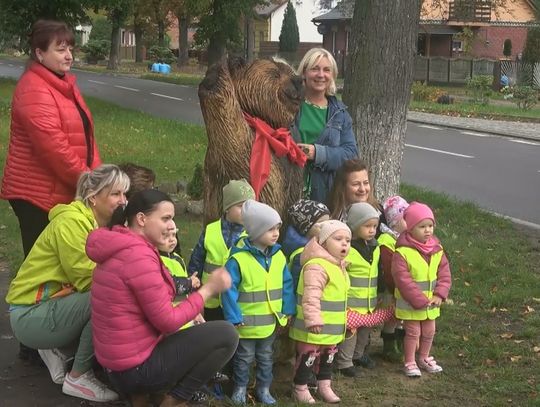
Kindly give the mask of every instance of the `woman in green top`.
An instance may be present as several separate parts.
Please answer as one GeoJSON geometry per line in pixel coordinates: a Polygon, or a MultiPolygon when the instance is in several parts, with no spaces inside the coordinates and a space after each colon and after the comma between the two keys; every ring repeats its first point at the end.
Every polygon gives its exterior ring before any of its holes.
{"type": "Polygon", "coordinates": [[[108,224],[117,208],[126,204],[125,194],[129,187],[129,177],[115,165],[102,165],[92,171],[83,173],[78,180],[75,200],[69,204],[58,204],[49,211],[49,223],[36,241],[10,285],[6,300],[10,307],[10,323],[15,337],[26,346],[37,350],[47,366],[54,382],[63,385],[62,390],[65,394],[94,401],[115,401],[119,396],[95,378],[92,367],[94,353],[90,317],[90,289],[95,263],[88,258],[85,249],[87,237],[92,230],[108,224]],[[71,371],[66,374],[66,356],[58,349],[69,349],[74,343],[77,347],[71,371]]]}
{"type": "Polygon", "coordinates": [[[305,93],[305,99],[296,118],[291,130],[294,139],[307,155],[308,161],[304,175],[304,198],[326,203],[328,193],[332,186],[335,174],[345,160],[359,157],[356,140],[352,130],[352,120],[345,105],[335,97],[336,89],[335,81],[337,77],[337,65],[331,53],[322,48],[313,48],[307,52],[301,61],[298,68],[298,74],[304,77],[305,93]]]}

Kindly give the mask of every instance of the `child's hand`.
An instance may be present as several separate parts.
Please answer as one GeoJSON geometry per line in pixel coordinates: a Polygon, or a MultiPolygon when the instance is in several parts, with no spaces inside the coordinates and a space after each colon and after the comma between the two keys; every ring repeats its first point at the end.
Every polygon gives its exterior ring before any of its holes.
{"type": "Polygon", "coordinates": [[[195,325],[202,324],[206,322],[203,316],[199,313],[194,319],[193,321],[195,325]]]}
{"type": "Polygon", "coordinates": [[[237,328],[243,327],[244,325],[244,323],[242,322],[240,323],[235,324],[233,325],[237,328]]]}
{"type": "Polygon", "coordinates": [[[429,304],[430,306],[434,306],[438,307],[440,306],[442,302],[442,298],[436,295],[434,295],[430,301],[429,304]]]}
{"type": "Polygon", "coordinates": [[[322,330],[322,326],[320,325],[316,325],[311,327],[310,326],[309,331],[312,333],[316,334],[320,334],[322,330]]]}
{"type": "Polygon", "coordinates": [[[198,277],[197,276],[198,272],[194,272],[190,277],[192,288],[195,289],[199,288],[201,285],[201,283],[198,277]]]}

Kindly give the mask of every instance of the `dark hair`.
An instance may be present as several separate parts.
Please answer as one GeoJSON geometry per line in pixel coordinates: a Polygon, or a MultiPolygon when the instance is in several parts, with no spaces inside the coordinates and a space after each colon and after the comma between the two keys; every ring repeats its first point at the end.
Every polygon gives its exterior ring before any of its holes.
{"type": "Polygon", "coordinates": [[[58,45],[64,42],[71,46],[75,46],[75,37],[72,30],[64,22],[52,20],[46,20],[42,19],[37,21],[33,24],[31,32],[29,36],[30,52],[30,59],[37,61],[37,57],[35,51],[38,48],[46,52],[55,39],[57,45],[58,45]]]}
{"type": "Polygon", "coordinates": [[[118,165],[120,169],[127,174],[130,180],[130,187],[125,196],[129,199],[135,193],[146,189],[150,189],[153,187],[156,177],[155,172],[151,169],[129,162],[118,165]]]}
{"type": "Polygon", "coordinates": [[[127,222],[128,226],[132,224],[133,220],[138,213],[143,213],[146,215],[152,213],[161,202],[169,202],[173,203],[172,199],[165,193],[161,191],[152,189],[148,189],[146,190],[140,191],[132,195],[125,208],[119,207],[113,214],[109,227],[111,228],[116,225],[123,225],[127,222]]]}
{"type": "MultiPolygon", "coordinates": [[[[338,218],[341,212],[345,207],[345,190],[349,174],[361,171],[365,171],[369,174],[369,170],[366,162],[360,159],[353,159],[349,160],[346,160],[336,173],[333,185],[328,198],[328,207],[331,213],[331,218],[336,219],[338,218]]],[[[374,196],[373,187],[372,187],[369,194],[367,202],[376,208],[380,206],[374,196]]]]}

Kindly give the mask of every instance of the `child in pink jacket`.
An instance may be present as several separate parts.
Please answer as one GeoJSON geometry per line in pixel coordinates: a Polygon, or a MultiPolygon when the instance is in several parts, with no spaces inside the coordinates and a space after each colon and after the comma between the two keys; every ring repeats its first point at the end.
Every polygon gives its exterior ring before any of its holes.
{"type": "Polygon", "coordinates": [[[421,377],[420,369],[433,373],[442,372],[442,368],[430,354],[432,344],[435,333],[435,320],[440,314],[440,305],[447,298],[451,285],[451,276],[448,260],[439,241],[433,234],[435,221],[432,210],[425,204],[414,202],[404,211],[404,219],[407,225],[406,231],[399,236],[396,245],[396,250],[392,260],[392,274],[396,287],[395,295],[396,299],[396,318],[404,320],[405,335],[404,342],[404,371],[407,377],[421,377]],[[415,359],[418,346],[418,360],[415,359]]]}
{"type": "Polygon", "coordinates": [[[345,338],[346,324],[346,305],[349,282],[345,260],[350,248],[351,232],[347,225],[337,220],[322,221],[318,238],[309,241],[301,255],[302,270],[297,291],[297,314],[290,328],[289,336],[296,341],[297,356],[295,369],[293,397],[299,402],[311,404],[316,403],[309,391],[307,384],[313,372],[316,374],[319,394],[326,403],[339,403],[340,399],[331,389],[331,376],[334,358],[337,351],[337,345],[345,338]]]}

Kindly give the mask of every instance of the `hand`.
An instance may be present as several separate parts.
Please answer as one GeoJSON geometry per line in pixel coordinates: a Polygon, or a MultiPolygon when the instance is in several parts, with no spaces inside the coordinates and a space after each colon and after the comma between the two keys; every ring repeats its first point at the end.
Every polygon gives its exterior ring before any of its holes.
{"type": "Polygon", "coordinates": [[[322,326],[320,325],[316,325],[311,327],[308,329],[311,333],[317,334],[320,334],[322,331],[322,326]]]}
{"type": "Polygon", "coordinates": [[[442,302],[442,298],[436,295],[434,295],[430,301],[429,304],[430,306],[434,306],[438,307],[440,306],[442,302]]]}
{"type": "Polygon", "coordinates": [[[308,160],[314,160],[315,158],[315,151],[316,153],[315,146],[312,144],[307,144],[299,143],[298,146],[305,154],[308,160]]]}
{"type": "Polygon", "coordinates": [[[194,319],[193,321],[195,325],[202,324],[206,322],[203,316],[199,313],[194,319]]]}
{"type": "Polygon", "coordinates": [[[224,267],[221,267],[212,272],[209,276],[208,280],[205,284],[201,286],[197,292],[202,296],[205,301],[210,298],[216,297],[219,294],[225,291],[231,287],[232,281],[230,275],[224,267]]]}
{"type": "Polygon", "coordinates": [[[198,272],[195,272],[189,277],[191,281],[192,288],[196,289],[200,287],[201,285],[201,283],[198,277],[197,276],[198,272]]]}

